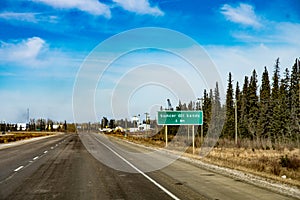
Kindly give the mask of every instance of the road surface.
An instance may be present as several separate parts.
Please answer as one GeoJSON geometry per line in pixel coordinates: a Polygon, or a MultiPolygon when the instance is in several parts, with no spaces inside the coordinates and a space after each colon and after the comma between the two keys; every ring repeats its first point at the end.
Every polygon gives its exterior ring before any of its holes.
{"type": "MultiPolygon", "coordinates": [[[[149,163],[137,159],[136,155],[143,153],[151,156],[149,150],[123,142],[106,138],[104,135],[92,133],[81,133],[79,134],[64,134],[0,150],[0,199],[221,199],[263,199],[282,200],[291,198],[236,180],[202,169],[179,159],[160,170],[150,171],[149,163]],[[118,166],[118,170],[108,166],[118,166]],[[121,147],[127,151],[122,151],[117,147],[121,147]]],[[[164,161],[170,161],[170,155],[162,155],[155,156],[152,162],[153,166],[164,161]]]]}

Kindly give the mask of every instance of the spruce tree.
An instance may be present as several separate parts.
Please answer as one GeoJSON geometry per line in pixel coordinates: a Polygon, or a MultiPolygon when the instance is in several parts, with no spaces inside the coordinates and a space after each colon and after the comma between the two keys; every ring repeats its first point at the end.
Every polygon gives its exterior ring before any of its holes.
{"type": "Polygon", "coordinates": [[[181,101],[180,99],[177,107],[176,105],[176,110],[178,111],[183,110],[183,108],[182,110],[183,106],[181,102],[181,101]]]}
{"type": "Polygon", "coordinates": [[[204,90],[203,101],[202,109],[203,111],[203,133],[205,136],[208,130],[209,125],[211,117],[212,101],[212,90],[210,90],[210,95],[207,94],[206,90],[204,90]]]}
{"type": "Polygon", "coordinates": [[[266,66],[262,75],[262,84],[260,90],[259,107],[259,111],[258,130],[258,134],[262,137],[264,138],[269,137],[270,131],[270,120],[271,114],[270,101],[271,91],[269,77],[268,72],[266,66]]]}
{"type": "Polygon", "coordinates": [[[294,140],[299,140],[300,128],[300,81],[300,66],[299,59],[296,59],[296,60],[293,66],[292,65],[292,70],[290,82],[290,117],[291,133],[294,140]]]}
{"type": "Polygon", "coordinates": [[[257,74],[255,70],[253,70],[252,75],[250,79],[249,90],[248,92],[249,96],[249,105],[248,124],[248,130],[251,134],[251,137],[254,139],[258,140],[259,138],[258,139],[257,125],[259,113],[258,106],[257,86],[257,74]]]}
{"type": "Polygon", "coordinates": [[[274,69],[274,73],[272,79],[273,80],[271,94],[271,104],[272,114],[270,127],[271,131],[271,136],[272,142],[278,141],[278,135],[280,131],[281,126],[280,123],[280,112],[281,112],[280,108],[279,97],[280,93],[279,92],[280,68],[279,63],[280,65],[279,58],[277,58],[275,64],[274,69]]]}
{"type": "Polygon", "coordinates": [[[229,73],[228,84],[226,96],[226,114],[225,123],[223,129],[222,134],[224,137],[228,137],[233,138],[234,136],[234,126],[235,128],[234,121],[234,111],[233,92],[232,77],[231,73],[229,73]]]}
{"type": "Polygon", "coordinates": [[[241,122],[241,96],[242,96],[239,86],[239,82],[236,83],[235,98],[236,102],[235,106],[237,106],[237,117],[238,131],[238,135],[239,133],[240,128],[241,124],[240,126],[241,122]]]}
{"type": "Polygon", "coordinates": [[[278,122],[280,126],[279,133],[278,131],[278,136],[280,141],[287,142],[286,139],[287,139],[286,136],[289,135],[289,130],[290,132],[289,125],[289,121],[290,123],[289,116],[290,112],[289,111],[289,81],[289,72],[287,68],[285,72],[285,77],[282,79],[281,80],[279,90],[279,103],[278,101],[279,107],[279,113],[278,118],[279,116],[278,122]]]}
{"type": "Polygon", "coordinates": [[[183,103],[182,105],[182,109],[180,109],[184,111],[188,110],[188,108],[186,104],[187,103],[183,103]]]}
{"type": "Polygon", "coordinates": [[[279,58],[277,58],[275,63],[274,70],[274,74],[272,79],[273,81],[272,85],[272,89],[271,96],[273,101],[274,101],[278,100],[279,92],[279,87],[280,73],[279,75],[280,71],[280,67],[279,65],[280,63],[279,58]]]}
{"type": "Polygon", "coordinates": [[[218,83],[217,81],[216,84],[214,91],[214,97],[213,104],[214,102],[214,107],[219,110],[221,109],[220,95],[218,83]]]}
{"type": "Polygon", "coordinates": [[[193,103],[194,102],[190,101],[187,107],[187,110],[193,110],[194,108],[193,103]]]}
{"type": "Polygon", "coordinates": [[[249,81],[248,76],[245,76],[244,81],[243,88],[241,96],[241,115],[240,130],[240,135],[243,137],[249,137],[247,125],[248,125],[248,121],[249,107],[249,95],[248,91],[249,85],[249,81]]]}
{"type": "Polygon", "coordinates": [[[212,110],[210,122],[210,127],[209,132],[208,132],[212,140],[217,140],[222,130],[223,126],[224,114],[222,110],[220,99],[220,94],[219,89],[218,82],[216,82],[216,86],[214,90],[214,94],[212,104],[212,110]]]}

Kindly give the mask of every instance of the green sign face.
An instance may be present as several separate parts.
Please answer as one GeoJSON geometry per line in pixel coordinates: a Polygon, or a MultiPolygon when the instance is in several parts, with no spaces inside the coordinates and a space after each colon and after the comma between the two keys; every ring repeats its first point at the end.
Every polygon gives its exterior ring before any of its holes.
{"type": "Polygon", "coordinates": [[[202,111],[158,111],[158,124],[161,125],[202,125],[203,123],[203,115],[202,111]]]}

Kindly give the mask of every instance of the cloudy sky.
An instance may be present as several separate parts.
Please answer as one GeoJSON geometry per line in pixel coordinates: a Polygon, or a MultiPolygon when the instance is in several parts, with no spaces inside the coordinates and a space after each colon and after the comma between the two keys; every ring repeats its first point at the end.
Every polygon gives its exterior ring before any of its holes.
{"type": "MultiPolygon", "coordinates": [[[[26,120],[26,111],[29,107],[31,118],[48,118],[60,121],[64,120],[73,121],[73,93],[77,75],[86,58],[99,44],[115,35],[128,30],[145,27],[157,27],[170,29],[183,34],[191,38],[199,44],[209,56],[223,80],[221,87],[226,87],[227,73],[232,72],[234,81],[242,82],[244,75],[250,75],[252,70],[256,69],[260,78],[264,65],[272,72],[276,57],[280,57],[282,69],[291,66],[296,58],[300,56],[300,11],[300,0],[278,0],[268,1],[254,0],[236,1],[214,0],[1,0],[0,13],[0,116],[0,121],[17,122],[26,120]]],[[[148,50],[143,50],[118,59],[103,75],[103,80],[107,84],[112,82],[111,88],[101,84],[101,80],[94,93],[95,102],[95,113],[97,117],[106,116],[113,117],[109,103],[113,97],[109,96],[112,89],[120,87],[120,81],[124,76],[121,69],[123,67],[130,71],[137,65],[150,64],[152,58],[157,64],[160,59],[173,61],[174,69],[187,74],[183,77],[189,80],[188,73],[188,65],[179,60],[174,64],[174,59],[165,52],[148,50]]],[[[139,86],[148,93],[139,92],[137,88],[133,89],[130,99],[131,103],[125,105],[130,110],[120,114],[121,117],[147,112],[154,113],[156,108],[159,104],[165,105],[165,98],[170,97],[177,104],[176,94],[156,84],[139,86]],[[147,105],[140,103],[145,101],[147,105]]],[[[200,86],[192,85],[196,96],[200,96],[205,85],[200,82],[200,86]]],[[[184,50],[192,52],[193,47],[184,50]]],[[[93,120],[87,117],[80,120],[93,120]]],[[[172,65],[170,61],[163,64],[172,65]]],[[[144,71],[151,69],[150,65],[144,71]]],[[[130,43],[133,39],[126,41],[130,43]]]]}

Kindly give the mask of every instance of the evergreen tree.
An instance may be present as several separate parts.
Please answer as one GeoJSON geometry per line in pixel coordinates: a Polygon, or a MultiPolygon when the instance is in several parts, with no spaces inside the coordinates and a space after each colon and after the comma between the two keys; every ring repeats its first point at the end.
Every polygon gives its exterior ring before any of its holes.
{"type": "Polygon", "coordinates": [[[292,71],[290,81],[290,123],[291,133],[294,140],[298,139],[299,142],[300,126],[300,79],[300,66],[299,59],[296,59],[296,60],[293,66],[292,67],[292,71]]]}
{"type": "Polygon", "coordinates": [[[217,140],[218,137],[222,130],[223,126],[224,114],[222,111],[222,109],[220,99],[220,94],[218,84],[218,82],[216,82],[216,86],[214,90],[214,95],[212,103],[212,107],[211,112],[212,110],[211,116],[208,133],[210,136],[212,140],[217,140]]]}
{"type": "Polygon", "coordinates": [[[259,108],[260,114],[259,112],[258,129],[258,133],[260,136],[265,138],[269,136],[270,132],[270,124],[269,126],[271,112],[270,107],[270,102],[271,90],[268,72],[266,66],[262,75],[262,84],[260,90],[260,97],[259,108]]]}
{"type": "Polygon", "coordinates": [[[255,70],[254,69],[251,77],[250,80],[248,95],[249,94],[248,99],[249,97],[249,105],[248,124],[248,130],[251,134],[251,136],[254,140],[254,137],[257,141],[259,138],[258,136],[257,125],[259,113],[258,106],[257,86],[257,74],[255,70]]]}
{"type": "Polygon", "coordinates": [[[279,58],[277,58],[275,64],[274,69],[275,67],[274,72],[274,74],[272,80],[273,80],[272,89],[271,95],[273,102],[278,100],[279,92],[279,87],[280,73],[279,75],[280,71],[280,67],[279,65],[280,63],[279,58]]]}
{"type": "Polygon", "coordinates": [[[185,111],[189,109],[188,108],[186,104],[187,103],[183,103],[182,105],[182,109],[180,109],[185,111]]]}
{"type": "Polygon", "coordinates": [[[289,109],[291,106],[290,104],[291,100],[290,85],[291,80],[290,73],[288,68],[286,68],[284,74],[284,78],[282,79],[281,84],[284,88],[284,93],[286,97],[286,103],[289,109]]]}
{"type": "Polygon", "coordinates": [[[181,102],[181,100],[179,100],[178,106],[176,108],[177,111],[183,110],[183,108],[182,110],[183,106],[181,102]]]}
{"type": "Polygon", "coordinates": [[[226,96],[226,114],[225,123],[223,129],[222,134],[224,137],[228,137],[233,138],[234,136],[234,126],[235,128],[234,121],[234,111],[233,92],[232,77],[231,73],[229,73],[228,84],[226,96]]]}
{"type": "Polygon", "coordinates": [[[280,128],[278,134],[280,137],[280,141],[281,141],[288,142],[284,140],[288,139],[285,137],[288,135],[290,135],[290,121],[289,116],[290,118],[289,93],[289,84],[290,80],[289,73],[288,69],[286,69],[284,74],[284,78],[282,79],[281,80],[279,90],[279,103],[278,101],[279,107],[279,118],[278,122],[280,123],[280,128]]]}
{"type": "Polygon", "coordinates": [[[207,94],[206,90],[204,90],[203,101],[203,108],[202,106],[203,114],[203,133],[205,136],[208,130],[209,125],[211,117],[212,101],[212,90],[210,90],[210,95],[207,94]]]}
{"type": "Polygon", "coordinates": [[[236,102],[235,106],[237,106],[237,117],[238,131],[238,135],[239,133],[240,128],[241,124],[240,126],[241,122],[241,98],[242,94],[239,87],[239,82],[236,83],[235,98],[236,102]]]}
{"type": "Polygon", "coordinates": [[[218,110],[222,109],[221,108],[220,96],[218,82],[216,82],[216,86],[214,92],[214,101],[213,99],[214,107],[218,110]]]}
{"type": "Polygon", "coordinates": [[[187,107],[188,110],[193,110],[194,106],[193,107],[193,103],[194,102],[190,101],[187,107]]]}
{"type": "Polygon", "coordinates": [[[240,135],[243,137],[249,137],[247,125],[248,125],[248,121],[249,107],[249,94],[248,90],[249,86],[249,81],[247,76],[245,76],[244,81],[243,88],[241,96],[241,120],[239,130],[240,128],[240,135]]]}
{"type": "Polygon", "coordinates": [[[280,68],[279,63],[280,65],[279,58],[277,58],[275,64],[274,68],[274,72],[272,80],[273,80],[271,94],[271,102],[272,116],[270,121],[271,127],[270,125],[271,132],[271,136],[272,142],[278,141],[278,134],[280,131],[281,126],[280,123],[280,116],[281,112],[279,100],[280,92],[279,92],[280,68]]]}

